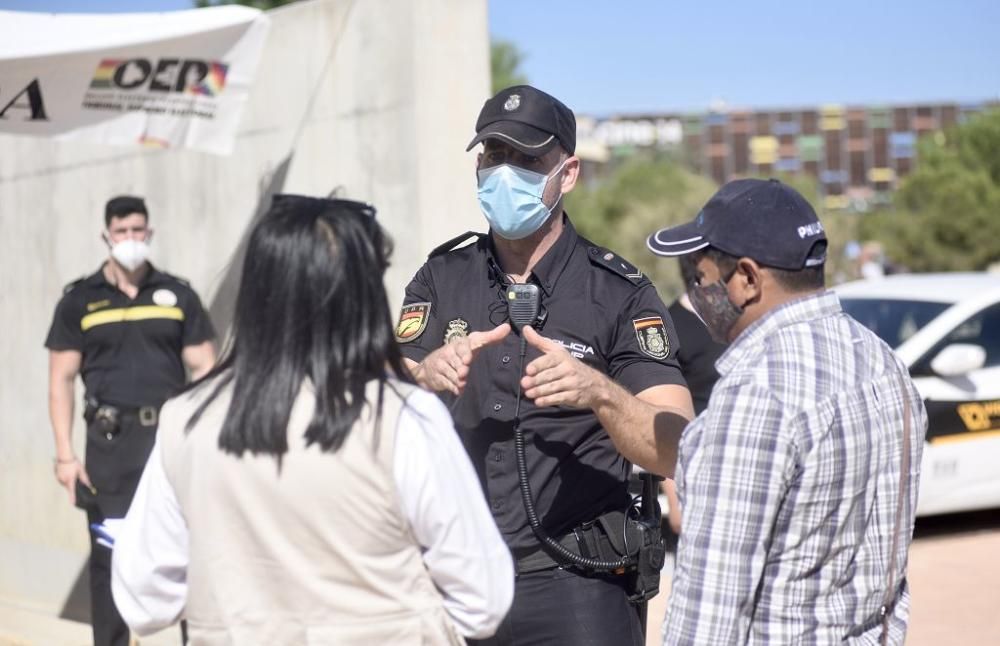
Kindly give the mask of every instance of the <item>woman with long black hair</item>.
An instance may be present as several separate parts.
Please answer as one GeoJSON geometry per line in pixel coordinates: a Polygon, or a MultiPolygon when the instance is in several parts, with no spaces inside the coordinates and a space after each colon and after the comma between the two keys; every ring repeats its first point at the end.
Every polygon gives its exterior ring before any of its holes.
{"type": "Polygon", "coordinates": [[[471,465],[440,400],[412,385],[396,345],[383,280],[390,245],[369,206],[355,202],[280,195],[252,232],[243,267],[230,343],[218,367],[162,408],[157,442],[113,550],[113,593],[120,611],[132,629],[142,636],[185,617],[193,644],[452,644],[492,634],[510,606],[514,582],[511,559],[491,517],[471,465]]]}

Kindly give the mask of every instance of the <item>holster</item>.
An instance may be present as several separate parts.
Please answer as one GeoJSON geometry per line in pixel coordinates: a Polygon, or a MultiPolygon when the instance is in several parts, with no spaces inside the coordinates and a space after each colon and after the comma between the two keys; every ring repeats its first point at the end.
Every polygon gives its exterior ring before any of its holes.
{"type": "MultiPolygon", "coordinates": [[[[629,601],[633,603],[642,603],[659,593],[660,572],[665,560],[665,548],[659,525],[659,519],[653,524],[644,519],[629,518],[623,511],[612,511],[581,525],[558,540],[562,545],[584,557],[614,562],[625,556],[629,557],[629,563],[615,574],[626,575],[629,601]]],[[[565,565],[558,557],[553,557],[541,547],[524,555],[515,553],[515,562],[518,575],[565,565]]],[[[574,568],[581,569],[579,565],[569,565],[574,568]]]]}
{"type": "Polygon", "coordinates": [[[586,523],[572,531],[579,541],[581,556],[608,561],[619,560],[622,556],[633,557],[639,552],[641,538],[640,531],[635,522],[628,522],[625,512],[615,510],[604,514],[593,521],[586,523]]]}
{"type": "Polygon", "coordinates": [[[630,573],[629,600],[634,603],[642,603],[656,596],[659,591],[660,573],[665,561],[665,544],[659,527],[652,528],[640,521],[636,521],[642,536],[635,560],[635,568],[630,573]]]}

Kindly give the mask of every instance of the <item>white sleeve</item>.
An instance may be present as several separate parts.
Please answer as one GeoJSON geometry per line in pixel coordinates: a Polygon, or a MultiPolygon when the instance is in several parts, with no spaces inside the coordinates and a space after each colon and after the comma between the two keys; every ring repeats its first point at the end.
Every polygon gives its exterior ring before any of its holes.
{"type": "Polygon", "coordinates": [[[115,604],[122,617],[132,630],[142,637],[177,622],[184,609],[187,595],[188,531],[179,503],[165,474],[158,442],[152,450],[129,510],[117,534],[112,552],[112,592],[115,604]]]}
{"type": "Polygon", "coordinates": [[[443,595],[445,609],[463,635],[472,638],[484,638],[492,635],[508,612],[513,598],[514,572],[511,554],[501,537],[487,506],[478,478],[453,426],[450,414],[437,397],[418,389],[409,396],[401,414],[397,431],[393,469],[404,512],[418,541],[424,550],[423,559],[434,582],[443,595]]]}

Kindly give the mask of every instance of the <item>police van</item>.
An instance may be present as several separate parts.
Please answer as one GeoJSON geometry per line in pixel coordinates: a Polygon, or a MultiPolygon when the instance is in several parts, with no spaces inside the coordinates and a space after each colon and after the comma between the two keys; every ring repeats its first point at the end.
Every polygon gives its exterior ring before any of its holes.
{"type": "Polygon", "coordinates": [[[1000,507],[1000,273],[944,273],[899,275],[844,284],[835,288],[845,311],[885,340],[907,365],[926,406],[929,422],[922,464],[917,516],[1000,507]]]}

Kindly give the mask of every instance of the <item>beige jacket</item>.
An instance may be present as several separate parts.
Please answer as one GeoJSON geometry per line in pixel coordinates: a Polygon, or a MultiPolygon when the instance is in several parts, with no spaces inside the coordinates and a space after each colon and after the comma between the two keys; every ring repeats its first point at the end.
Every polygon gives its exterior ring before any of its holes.
{"type": "MultiPolygon", "coordinates": [[[[401,509],[392,474],[396,421],[411,386],[390,380],[385,389],[381,423],[376,425],[369,407],[337,452],[329,454],[305,445],[304,433],[316,404],[311,386],[304,385],[294,404],[288,430],[289,450],[279,465],[273,457],[245,454],[241,459],[218,449],[218,437],[232,392],[224,392],[209,406],[191,433],[184,433],[184,424],[211,387],[171,401],[162,412],[159,438],[166,475],[175,491],[190,531],[187,615],[191,644],[245,645],[260,644],[456,645],[464,643],[446,614],[401,509]]],[[[377,381],[368,384],[367,401],[377,401],[377,381]]]]}

